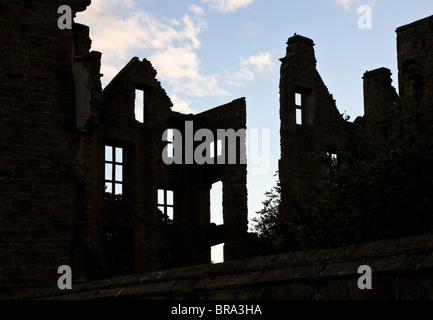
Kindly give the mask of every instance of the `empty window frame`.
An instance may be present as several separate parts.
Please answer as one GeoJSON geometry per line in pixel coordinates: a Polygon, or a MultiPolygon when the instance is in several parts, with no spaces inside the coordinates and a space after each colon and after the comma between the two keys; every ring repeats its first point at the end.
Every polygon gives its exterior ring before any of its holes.
{"type": "Polygon", "coordinates": [[[328,159],[327,168],[327,179],[329,184],[336,187],[337,183],[336,177],[338,162],[338,156],[335,150],[333,149],[328,149],[327,155],[328,159]]]}
{"type": "Polygon", "coordinates": [[[224,261],[224,243],[220,243],[222,244],[216,245],[211,247],[211,262],[212,264],[223,263],[224,261]]]}
{"type": "Polygon", "coordinates": [[[332,149],[328,149],[327,155],[328,157],[329,165],[329,169],[336,169],[338,164],[338,156],[336,151],[332,149]]]}
{"type": "Polygon", "coordinates": [[[296,116],[296,124],[298,125],[302,125],[303,123],[303,117],[304,99],[303,94],[296,92],[295,95],[296,116]]]}
{"type": "Polygon", "coordinates": [[[223,183],[220,181],[213,184],[212,185],[210,192],[210,221],[211,223],[215,223],[216,225],[220,225],[224,224],[223,211],[223,183]]]}
{"type": "Polygon", "coordinates": [[[173,224],[174,222],[174,215],[175,207],[174,196],[174,192],[173,190],[165,189],[158,189],[158,220],[163,223],[169,224],[173,224]]]}
{"type": "Polygon", "coordinates": [[[296,108],[296,124],[302,126],[303,122],[303,113],[302,109],[298,108],[296,108]]]}
{"type": "Polygon", "coordinates": [[[295,94],[295,105],[297,106],[301,106],[303,105],[302,100],[302,94],[297,92],[295,94]]]}
{"type": "Polygon", "coordinates": [[[166,140],[167,144],[167,158],[174,158],[174,133],[173,129],[167,129],[167,136],[166,140]]]}
{"type": "Polygon", "coordinates": [[[152,86],[136,83],[135,86],[135,119],[141,123],[147,122],[148,118],[148,114],[150,107],[154,104],[153,101],[154,97],[153,90],[152,86]]]}
{"type": "Polygon", "coordinates": [[[215,142],[211,142],[210,145],[210,158],[215,158],[215,154],[217,158],[223,155],[222,148],[222,140],[217,140],[215,144],[215,142]]]}
{"type": "Polygon", "coordinates": [[[141,123],[145,122],[144,121],[144,114],[145,112],[144,107],[145,109],[144,91],[142,90],[136,89],[135,92],[135,110],[134,108],[135,114],[135,119],[141,123]]]}
{"type": "Polygon", "coordinates": [[[105,145],[105,157],[104,161],[105,165],[105,176],[104,180],[105,184],[104,189],[104,198],[108,200],[123,200],[123,182],[124,150],[123,148],[111,145],[105,145]]]}

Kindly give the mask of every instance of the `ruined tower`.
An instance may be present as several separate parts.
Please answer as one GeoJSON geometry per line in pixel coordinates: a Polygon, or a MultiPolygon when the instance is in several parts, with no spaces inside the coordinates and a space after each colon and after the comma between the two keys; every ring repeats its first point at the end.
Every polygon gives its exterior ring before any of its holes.
{"type": "Polygon", "coordinates": [[[371,71],[365,72],[363,78],[364,83],[363,87],[364,97],[364,117],[374,117],[374,121],[385,121],[391,107],[397,98],[397,94],[395,89],[392,85],[391,72],[388,68],[380,68],[371,71]]]}
{"type": "MultiPolygon", "coordinates": [[[[335,138],[343,138],[349,127],[355,128],[350,122],[346,128],[343,120],[336,107],[334,100],[328,91],[316,69],[316,61],[314,53],[314,42],[310,39],[297,35],[288,39],[286,56],[282,59],[280,84],[281,158],[279,162],[279,170],[281,189],[280,219],[285,223],[296,222],[302,210],[299,194],[303,195],[303,201],[308,202],[308,196],[314,186],[322,181],[323,173],[326,168],[311,160],[315,155],[326,154],[338,167],[338,152],[335,138]]],[[[433,15],[426,18],[401,27],[396,30],[398,63],[399,96],[392,85],[391,72],[388,68],[380,68],[365,72],[363,76],[364,84],[364,116],[356,119],[356,130],[364,130],[365,119],[372,119],[377,129],[384,128],[389,124],[389,112],[397,98],[413,94],[419,111],[423,111],[423,118],[428,120],[432,118],[431,103],[433,96],[433,62],[432,58],[433,38],[433,15]]],[[[410,120],[412,110],[399,110],[401,119],[410,120]]],[[[373,144],[379,136],[369,137],[373,144]]]]}
{"type": "MultiPolygon", "coordinates": [[[[98,278],[112,275],[136,273],[207,263],[211,262],[210,247],[224,242],[224,259],[229,260],[240,257],[242,239],[247,227],[246,164],[200,164],[185,161],[191,156],[185,146],[185,141],[188,137],[188,126],[192,128],[191,136],[201,129],[208,129],[215,133],[219,129],[231,128],[237,130],[246,128],[246,110],[245,99],[239,99],[227,104],[196,115],[188,115],[172,111],[172,102],[156,77],[157,73],[148,60],[133,58],[103,90],[99,110],[95,116],[97,124],[89,127],[81,142],[81,148],[76,158],[77,179],[82,187],[77,195],[81,200],[79,230],[75,239],[75,255],[82,278],[98,278]],[[215,182],[223,182],[223,224],[217,226],[210,223],[210,191],[215,182]],[[180,163],[166,164],[164,158],[172,158],[173,154],[168,155],[169,150],[175,153],[181,152],[180,163]],[[135,103],[137,96],[143,109],[139,118],[135,103]],[[169,137],[169,131],[178,131],[182,136],[169,137]],[[174,140],[180,138],[182,142],[177,146],[174,140]]],[[[245,140],[239,139],[236,150],[238,157],[245,140]]],[[[226,156],[225,151],[215,156],[226,156]]]]}
{"type": "Polygon", "coordinates": [[[308,201],[308,195],[313,185],[322,179],[325,168],[312,161],[311,155],[327,154],[335,160],[338,152],[334,139],[341,135],[342,125],[343,120],[335,105],[335,101],[322,80],[316,68],[316,62],[314,50],[314,44],[312,40],[298,34],[288,39],[286,56],[281,59],[280,90],[280,124],[281,146],[281,158],[279,162],[279,173],[281,188],[280,218],[285,224],[296,221],[299,217],[299,203],[297,203],[297,191],[306,196],[305,201],[308,201]]]}
{"type": "MultiPolygon", "coordinates": [[[[423,102],[423,106],[431,108],[431,102],[433,99],[433,59],[432,55],[433,49],[433,16],[431,16],[397,28],[397,49],[399,89],[399,96],[405,96],[412,90],[415,96],[415,99],[423,102]]],[[[431,119],[433,113],[429,112],[425,115],[431,119]]]]}
{"type": "MultiPolygon", "coordinates": [[[[74,24],[71,30],[60,30],[57,25],[59,17],[57,11],[60,4],[68,4],[74,13],[85,10],[91,0],[57,1],[39,1],[5,0],[0,5],[1,42],[0,77],[0,228],[0,293],[23,290],[30,287],[44,286],[57,278],[57,268],[61,265],[71,263],[75,215],[77,204],[75,199],[76,189],[74,159],[80,148],[81,133],[76,128],[75,109],[74,56],[85,57],[88,68],[95,70],[91,76],[86,73],[88,87],[98,90],[99,74],[99,52],[89,53],[90,48],[89,29],[85,26],[74,24]]],[[[94,101],[88,100],[89,107],[94,101]]]]}

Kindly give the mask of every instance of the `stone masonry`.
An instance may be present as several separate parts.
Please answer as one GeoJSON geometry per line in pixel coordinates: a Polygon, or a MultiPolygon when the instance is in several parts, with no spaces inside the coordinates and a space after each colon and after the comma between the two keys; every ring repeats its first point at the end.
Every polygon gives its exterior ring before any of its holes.
{"type": "MultiPolygon", "coordinates": [[[[286,56],[281,59],[280,94],[280,117],[281,157],[279,163],[279,173],[281,188],[280,220],[286,224],[297,221],[303,206],[299,201],[307,202],[313,186],[323,182],[324,173],[330,169],[311,161],[311,156],[327,155],[338,163],[338,151],[335,143],[336,139],[345,139],[353,123],[346,122],[336,108],[335,101],[329,93],[315,67],[316,63],[313,40],[296,35],[288,39],[286,56]],[[298,200],[298,192],[307,196],[302,200],[298,200]]],[[[399,94],[401,98],[412,92],[423,110],[425,119],[432,119],[433,69],[433,15],[397,29],[397,46],[399,89],[399,94]]],[[[399,96],[392,84],[391,73],[389,69],[382,67],[363,74],[364,86],[364,116],[356,118],[357,130],[361,130],[368,116],[373,118],[377,128],[387,125],[387,112],[399,96]]],[[[411,115],[409,110],[402,110],[401,119],[409,119],[411,115]]]]}
{"type": "Polygon", "coordinates": [[[281,59],[280,94],[280,114],[281,124],[280,129],[281,157],[279,163],[279,174],[281,189],[280,219],[286,224],[297,220],[299,203],[296,202],[296,191],[306,194],[322,176],[322,171],[327,168],[318,167],[309,158],[310,153],[319,154],[323,153],[336,154],[337,150],[333,138],[342,136],[343,120],[335,105],[335,101],[325,85],[316,69],[316,61],[314,51],[314,44],[312,40],[296,34],[288,40],[286,56],[281,59]]]}
{"type": "Polygon", "coordinates": [[[313,250],[230,261],[223,264],[210,264],[148,273],[137,275],[123,276],[85,283],[68,290],[61,291],[56,288],[50,288],[14,295],[13,299],[64,300],[91,300],[95,301],[108,300],[168,300],[177,305],[180,300],[196,301],[211,300],[237,300],[260,304],[261,300],[401,300],[433,300],[433,240],[431,235],[369,243],[328,250],[313,250]],[[361,276],[357,269],[362,265],[369,265],[372,271],[372,290],[358,288],[358,281],[361,276]]]}
{"type": "MultiPolygon", "coordinates": [[[[148,60],[134,57],[103,90],[101,84],[101,52],[92,51],[88,26],[73,23],[71,30],[60,30],[57,25],[59,5],[70,5],[74,15],[90,6],[90,0],[2,0],[0,7],[0,297],[26,297],[29,289],[56,288],[59,265],[69,265],[72,269],[75,290],[63,298],[111,298],[121,293],[126,298],[269,298],[369,298],[358,292],[351,281],[357,278],[355,267],[361,262],[374,265],[385,298],[432,298],[431,256],[432,240],[430,236],[316,252],[303,252],[242,260],[253,245],[247,232],[247,210],[246,165],[240,161],[235,164],[187,164],[188,154],[185,147],[180,156],[181,163],[165,164],[164,158],[178,158],[177,137],[168,139],[168,132],[194,135],[201,129],[209,129],[215,136],[218,129],[246,130],[246,101],[241,98],[199,114],[181,114],[172,110],[172,102],[157,79],[157,73],[148,60]],[[210,224],[210,190],[215,182],[223,182],[223,225],[210,224]],[[225,265],[210,265],[210,247],[224,242],[225,265]],[[142,117],[137,120],[135,99],[142,96],[142,117]]],[[[281,194],[280,219],[287,224],[299,218],[298,190],[306,195],[327,168],[310,162],[310,155],[326,154],[335,161],[339,158],[334,138],[346,135],[344,119],[337,109],[335,101],[317,72],[313,40],[297,35],[288,39],[286,56],[282,59],[280,84],[281,156],[279,163],[281,194]]],[[[399,95],[404,95],[412,90],[419,101],[425,101],[426,117],[431,117],[433,20],[433,16],[396,29],[399,73],[399,95]]],[[[390,69],[380,68],[364,73],[364,118],[376,112],[383,121],[387,108],[395,101],[397,94],[391,83],[390,69]]],[[[213,143],[215,161],[228,158],[228,147],[225,139],[219,151],[218,140],[213,143]]],[[[236,138],[236,160],[244,156],[245,137],[239,134],[236,138]]],[[[31,297],[52,298],[57,295],[49,289],[49,293],[36,293],[31,297]]],[[[194,149],[201,143],[195,140],[194,149]]]]}
{"type": "MultiPolygon", "coordinates": [[[[74,23],[71,30],[58,28],[57,22],[60,16],[57,12],[60,5],[70,5],[74,14],[87,8],[91,0],[56,1],[6,0],[0,4],[0,106],[0,294],[4,295],[57,284],[59,265],[70,265],[73,271],[74,283],[116,275],[138,273],[185,266],[210,263],[210,247],[224,242],[224,257],[227,261],[243,256],[242,241],[247,232],[246,164],[178,164],[168,165],[163,162],[163,152],[170,142],[163,141],[163,133],[169,129],[184,133],[187,121],[194,125],[194,133],[203,127],[216,133],[218,129],[246,130],[246,104],[243,98],[196,115],[186,115],[172,111],[172,102],[156,78],[156,72],[149,61],[133,58],[102,91],[100,77],[101,53],[90,50],[89,27],[74,23]],[[210,224],[210,191],[212,184],[221,181],[223,186],[223,225],[210,224]],[[142,96],[143,118],[136,121],[135,106],[136,94],[142,96]]],[[[237,159],[241,159],[245,140],[240,134],[235,148],[237,159]]],[[[214,158],[227,157],[227,145],[222,141],[222,150],[214,158]]]]}

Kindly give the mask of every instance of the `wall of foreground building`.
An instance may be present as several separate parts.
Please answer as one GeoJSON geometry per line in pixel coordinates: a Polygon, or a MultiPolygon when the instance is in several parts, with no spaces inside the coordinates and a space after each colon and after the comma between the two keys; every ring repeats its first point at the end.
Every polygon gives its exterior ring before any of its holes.
{"type": "Polygon", "coordinates": [[[14,299],[65,299],[69,300],[118,299],[214,299],[222,300],[273,299],[297,299],[301,300],[332,299],[360,299],[379,300],[433,299],[433,235],[418,237],[362,244],[331,250],[316,250],[238,260],[219,264],[203,265],[106,279],[73,286],[72,290],[60,291],[54,283],[53,288],[16,295],[14,299]],[[372,270],[372,289],[359,290],[358,279],[363,275],[357,273],[360,265],[369,265],[372,270]]]}

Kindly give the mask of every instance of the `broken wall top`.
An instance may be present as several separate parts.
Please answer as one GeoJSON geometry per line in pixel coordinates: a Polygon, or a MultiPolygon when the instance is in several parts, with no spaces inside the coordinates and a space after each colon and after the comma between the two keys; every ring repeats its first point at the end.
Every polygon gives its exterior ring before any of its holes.
{"type": "Polygon", "coordinates": [[[141,62],[137,57],[133,57],[130,61],[113,79],[106,87],[103,91],[102,111],[114,114],[117,116],[135,119],[135,98],[136,90],[141,90],[149,93],[149,100],[146,106],[147,111],[150,115],[150,120],[161,121],[169,117],[173,105],[165,90],[161,86],[160,82],[156,78],[157,73],[148,60],[144,59],[141,62]]]}

